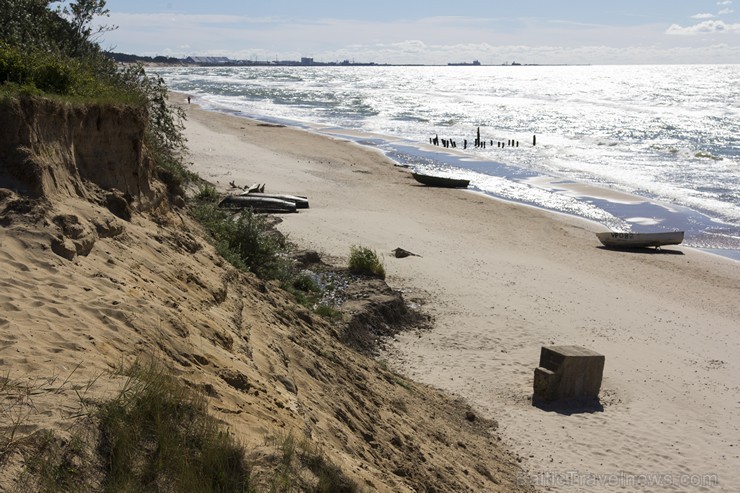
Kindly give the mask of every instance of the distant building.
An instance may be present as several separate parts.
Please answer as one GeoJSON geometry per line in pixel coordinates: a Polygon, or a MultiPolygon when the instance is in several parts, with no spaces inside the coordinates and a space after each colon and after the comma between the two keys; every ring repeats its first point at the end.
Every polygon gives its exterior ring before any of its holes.
{"type": "Polygon", "coordinates": [[[185,62],[188,63],[208,65],[222,65],[232,63],[230,59],[226,57],[195,56],[192,56],[185,59],[185,62]]]}
{"type": "Polygon", "coordinates": [[[448,63],[448,66],[480,66],[481,64],[479,60],[475,60],[471,63],[467,62],[452,63],[448,63]]]}
{"type": "Polygon", "coordinates": [[[314,63],[314,59],[311,57],[302,57],[301,60],[301,65],[313,65],[314,63]]]}

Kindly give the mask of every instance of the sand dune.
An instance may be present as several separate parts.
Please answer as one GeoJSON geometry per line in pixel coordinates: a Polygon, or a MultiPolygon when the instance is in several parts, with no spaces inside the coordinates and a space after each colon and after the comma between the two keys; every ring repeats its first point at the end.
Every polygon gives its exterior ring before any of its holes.
{"type": "MultiPolygon", "coordinates": [[[[145,152],[129,152],[138,122],[129,120],[120,130],[114,125],[91,125],[80,132],[78,113],[65,106],[56,111],[52,103],[40,100],[2,114],[24,130],[5,136],[16,140],[0,162],[0,350],[0,491],[32,491],[39,462],[55,471],[58,466],[95,490],[103,480],[103,467],[97,454],[95,404],[116,398],[127,380],[125,372],[133,362],[154,360],[169,370],[181,383],[204,394],[211,415],[246,448],[251,484],[258,491],[267,491],[270,483],[285,480],[283,447],[291,436],[303,452],[290,461],[295,470],[290,480],[309,492],[319,477],[305,462],[327,461],[365,491],[401,492],[424,491],[530,491],[516,486],[517,462],[501,445],[496,423],[472,412],[468,405],[421,384],[404,379],[380,363],[347,347],[337,334],[338,328],[300,305],[274,281],[267,282],[235,269],[218,256],[198,224],[182,209],[170,206],[145,152]],[[101,151],[95,141],[121,144],[107,148],[106,161],[121,176],[131,200],[108,188],[110,177],[94,164],[101,151]],[[78,139],[84,139],[88,168],[80,169],[74,147],[78,139]],[[42,452],[59,447],[76,449],[51,459],[42,452]],[[83,457],[76,438],[89,446],[83,457]],[[33,105],[38,104],[54,117],[49,119],[33,105]],[[35,199],[18,190],[36,192],[35,199]]],[[[327,140],[311,138],[303,156],[284,143],[285,154],[251,144],[243,138],[243,121],[199,113],[210,124],[229,121],[233,131],[213,131],[193,120],[188,127],[197,167],[219,180],[233,168],[248,169],[253,161],[275,169],[291,167],[299,160],[336,159],[337,167],[347,167],[344,153],[327,140]]],[[[323,177],[307,175],[302,182],[324,187],[323,177]]],[[[267,136],[279,129],[253,126],[267,136]]],[[[315,195],[317,211],[325,207],[315,195]]]]}

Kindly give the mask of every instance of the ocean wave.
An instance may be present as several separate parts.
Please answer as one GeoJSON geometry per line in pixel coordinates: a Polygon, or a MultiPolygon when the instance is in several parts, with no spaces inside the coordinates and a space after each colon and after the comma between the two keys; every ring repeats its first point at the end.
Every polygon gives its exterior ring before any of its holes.
{"type": "MultiPolygon", "coordinates": [[[[501,162],[520,169],[591,183],[700,211],[708,217],[740,224],[739,124],[739,110],[726,102],[738,100],[736,82],[740,76],[740,66],[530,67],[525,71],[502,67],[481,67],[463,72],[445,67],[258,67],[178,68],[159,71],[171,87],[252,115],[348,128],[424,144],[435,134],[457,140],[459,151],[470,158],[450,161],[463,169],[477,167],[484,174],[494,168],[475,164],[479,159],[501,162]],[[520,141],[520,146],[473,148],[478,126],[485,141],[520,141]],[[460,150],[461,140],[468,139],[468,149],[460,150]],[[708,192],[720,180],[722,190],[708,192]],[[537,135],[537,146],[532,145],[532,136],[537,135]]],[[[585,205],[518,187],[495,182],[512,198],[606,222],[611,221],[585,205]]]]}

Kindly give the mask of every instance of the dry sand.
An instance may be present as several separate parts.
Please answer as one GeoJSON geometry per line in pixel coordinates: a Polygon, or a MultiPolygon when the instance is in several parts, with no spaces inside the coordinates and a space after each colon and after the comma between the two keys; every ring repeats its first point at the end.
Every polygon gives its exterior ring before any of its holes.
{"type": "MultiPolygon", "coordinates": [[[[226,263],[206,240],[202,229],[184,209],[171,205],[142,148],[143,122],[137,118],[121,119],[119,108],[90,108],[70,107],[40,99],[5,105],[0,113],[7,128],[0,148],[0,262],[0,492],[46,491],[44,478],[72,492],[72,482],[96,491],[103,489],[106,458],[101,444],[95,403],[114,400],[128,383],[124,372],[134,361],[154,363],[206,398],[209,413],[243,445],[250,470],[250,487],[257,491],[315,491],[320,478],[358,485],[360,491],[391,493],[427,491],[530,492],[531,488],[515,484],[521,467],[502,445],[495,421],[484,419],[459,399],[453,399],[424,384],[409,381],[343,343],[345,326],[329,322],[302,306],[275,281],[263,281],[226,263]],[[127,215],[123,193],[130,193],[133,204],[149,204],[127,215]],[[44,192],[37,200],[18,191],[38,188],[44,192]],[[112,178],[119,178],[120,190],[110,191],[112,178]]],[[[297,135],[306,145],[295,148],[315,161],[314,150],[348,168],[345,158],[375,167],[378,156],[324,139],[200,112],[188,127],[199,169],[226,176],[229,169],[259,162],[264,177],[283,175],[281,185],[317,190],[328,185],[320,177],[291,173],[297,156],[250,145],[250,141],[268,141],[297,135]]],[[[368,280],[349,283],[343,295],[362,293],[368,305],[380,306],[386,286],[368,280]]],[[[342,306],[359,310],[354,319],[383,318],[355,299],[342,306]]],[[[321,202],[295,218],[321,217],[321,202]]]]}
{"type": "Polygon", "coordinates": [[[740,481],[740,363],[738,359],[740,308],[740,263],[679,246],[666,248],[663,253],[634,253],[603,250],[593,233],[604,229],[596,224],[490,198],[467,191],[432,189],[416,184],[406,170],[396,167],[379,153],[347,141],[201,110],[184,104],[189,117],[186,131],[196,171],[226,190],[229,184],[265,183],[268,191],[308,195],[312,208],[284,217],[280,228],[295,243],[318,250],[343,262],[353,244],[370,247],[382,254],[390,284],[413,298],[426,299],[423,309],[435,318],[433,331],[403,334],[392,341],[385,357],[390,365],[408,376],[469,400],[483,415],[498,419],[506,442],[516,452],[535,483],[551,491],[612,491],[623,485],[626,491],[735,491],[740,481]],[[583,345],[607,356],[601,396],[603,411],[588,413],[547,412],[531,405],[532,379],[542,345],[583,345]],[[389,253],[398,246],[421,255],[397,260],[389,253]]]}

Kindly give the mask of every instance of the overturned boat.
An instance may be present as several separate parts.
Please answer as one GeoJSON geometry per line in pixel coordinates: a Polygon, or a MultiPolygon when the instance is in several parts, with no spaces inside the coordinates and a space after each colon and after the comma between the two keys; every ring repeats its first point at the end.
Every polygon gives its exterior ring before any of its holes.
{"type": "Polygon", "coordinates": [[[248,194],[244,195],[228,195],[218,204],[218,208],[239,209],[249,208],[257,212],[289,213],[296,212],[297,207],[295,203],[290,201],[276,198],[259,196],[259,194],[248,194]]]}
{"type": "Polygon", "coordinates": [[[675,231],[671,232],[638,233],[630,232],[612,232],[596,233],[596,235],[603,245],[608,248],[641,248],[652,247],[659,248],[666,245],[677,245],[683,242],[684,236],[684,231],[675,231]]]}
{"type": "Polygon", "coordinates": [[[429,175],[417,173],[412,173],[412,176],[419,182],[425,185],[433,187],[450,188],[467,188],[469,184],[469,180],[461,179],[457,179],[445,177],[429,175]]]}
{"type": "Polygon", "coordinates": [[[282,200],[294,203],[298,209],[304,209],[309,208],[309,202],[307,197],[288,194],[271,194],[259,192],[248,191],[238,195],[243,197],[245,196],[269,199],[275,199],[282,200]]]}

